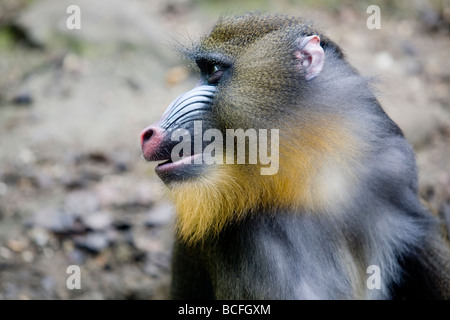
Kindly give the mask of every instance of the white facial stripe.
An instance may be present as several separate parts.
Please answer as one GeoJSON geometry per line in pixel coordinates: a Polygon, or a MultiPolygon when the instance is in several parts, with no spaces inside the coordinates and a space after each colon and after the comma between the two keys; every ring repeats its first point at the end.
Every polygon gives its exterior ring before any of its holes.
{"type": "Polygon", "coordinates": [[[163,115],[163,116],[170,112],[173,108],[175,106],[181,104],[180,100],[184,98],[185,99],[187,99],[193,96],[202,95],[206,96],[210,96],[214,94],[216,87],[214,86],[204,85],[195,88],[178,96],[166,109],[163,115]]]}
{"type": "Polygon", "coordinates": [[[202,86],[187,92],[177,99],[177,101],[175,105],[169,115],[179,112],[182,108],[190,103],[194,102],[196,98],[201,97],[209,98],[209,100],[213,98],[215,90],[215,87],[209,86],[202,86]],[[209,90],[204,90],[205,88],[203,87],[209,87],[213,88],[209,90]]]}
{"type": "Polygon", "coordinates": [[[168,107],[162,116],[164,120],[160,124],[161,127],[169,127],[173,122],[177,120],[184,115],[190,112],[204,108],[207,104],[211,103],[215,92],[217,87],[213,86],[204,85],[195,88],[181,95],[172,102],[168,107]]]}
{"type": "Polygon", "coordinates": [[[175,107],[165,119],[164,122],[167,122],[171,120],[174,116],[179,115],[180,112],[183,111],[183,114],[188,112],[211,101],[211,98],[202,96],[195,96],[183,101],[175,107]]]}

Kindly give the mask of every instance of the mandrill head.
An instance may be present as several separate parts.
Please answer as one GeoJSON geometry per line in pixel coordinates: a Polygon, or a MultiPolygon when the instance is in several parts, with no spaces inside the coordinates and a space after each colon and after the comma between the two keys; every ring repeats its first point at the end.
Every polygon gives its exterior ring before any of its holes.
{"type": "Polygon", "coordinates": [[[157,122],[144,129],[141,135],[142,150],[145,160],[162,162],[154,169],[168,188],[177,210],[177,227],[180,237],[188,242],[194,242],[209,236],[218,235],[225,227],[251,214],[291,210],[295,212],[326,212],[335,205],[345,203],[358,179],[359,160],[371,147],[363,142],[376,133],[377,114],[362,107],[376,100],[365,82],[345,60],[340,49],[326,37],[308,26],[299,18],[251,13],[236,17],[225,17],[219,20],[211,32],[186,50],[186,56],[196,62],[202,75],[196,87],[175,99],[157,122]]]}

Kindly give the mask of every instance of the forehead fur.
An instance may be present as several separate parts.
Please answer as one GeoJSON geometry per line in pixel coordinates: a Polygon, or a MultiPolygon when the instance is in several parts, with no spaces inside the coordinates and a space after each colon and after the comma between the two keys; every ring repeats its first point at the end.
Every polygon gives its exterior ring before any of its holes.
{"type": "Polygon", "coordinates": [[[198,53],[215,51],[227,54],[232,56],[237,52],[273,32],[286,31],[286,33],[293,33],[296,38],[315,34],[320,36],[321,40],[321,44],[324,49],[331,46],[340,53],[340,51],[334,43],[318,31],[310,27],[311,23],[301,18],[276,14],[248,13],[238,16],[224,16],[220,18],[209,35],[202,38],[196,48],[198,53]]]}

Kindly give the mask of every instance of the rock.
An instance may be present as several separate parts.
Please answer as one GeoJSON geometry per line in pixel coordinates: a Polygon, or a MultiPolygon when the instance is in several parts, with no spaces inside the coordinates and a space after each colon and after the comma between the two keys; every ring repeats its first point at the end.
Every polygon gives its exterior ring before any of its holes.
{"type": "Polygon", "coordinates": [[[118,231],[114,229],[108,229],[105,231],[108,239],[109,243],[115,243],[119,241],[119,239],[121,239],[120,235],[118,231]]]}
{"type": "Polygon", "coordinates": [[[23,148],[19,150],[18,158],[22,163],[26,165],[35,164],[36,162],[36,158],[35,154],[29,149],[27,148],[23,148]]]}
{"type": "Polygon", "coordinates": [[[31,94],[27,92],[21,92],[12,97],[11,102],[13,104],[19,106],[30,106],[33,102],[33,98],[31,94]]]}
{"type": "Polygon", "coordinates": [[[4,182],[0,181],[0,197],[3,196],[5,196],[6,195],[8,190],[8,186],[4,182]]]}
{"type": "Polygon", "coordinates": [[[41,287],[44,289],[47,294],[52,295],[54,294],[56,286],[56,282],[54,278],[51,276],[44,276],[41,281],[41,287]]]}
{"type": "Polygon", "coordinates": [[[147,252],[146,262],[144,268],[144,272],[154,278],[158,278],[165,274],[167,274],[170,269],[170,255],[166,252],[147,252]]]}
{"type": "Polygon", "coordinates": [[[68,261],[70,264],[81,265],[85,264],[86,260],[86,255],[80,249],[74,248],[67,253],[68,259],[68,261]]]}
{"type": "Polygon", "coordinates": [[[75,220],[73,215],[69,214],[65,211],[57,208],[49,207],[50,208],[45,208],[38,211],[34,214],[28,223],[33,226],[37,226],[58,233],[65,233],[69,232],[73,230],[75,220]]]}
{"type": "Polygon", "coordinates": [[[131,229],[133,225],[133,224],[130,220],[130,219],[121,218],[114,221],[114,226],[117,230],[122,231],[126,231],[131,229]]]}
{"type": "Polygon", "coordinates": [[[75,216],[82,217],[87,216],[94,213],[100,209],[100,203],[98,197],[93,193],[89,191],[85,190],[79,190],[68,193],[64,202],[64,210],[70,213],[75,216]]]}
{"type": "Polygon", "coordinates": [[[147,261],[154,264],[155,265],[166,270],[169,270],[170,260],[170,256],[167,252],[163,251],[158,251],[160,252],[152,252],[148,253],[147,257],[147,261]]]}
{"type": "Polygon", "coordinates": [[[85,225],[87,227],[90,229],[95,230],[104,230],[109,228],[112,224],[111,214],[108,212],[104,212],[101,211],[90,214],[83,216],[82,221],[85,225]]]}
{"type": "Polygon", "coordinates": [[[6,260],[12,259],[13,255],[10,249],[9,249],[5,247],[0,247],[0,257],[6,260]]]}
{"type": "Polygon", "coordinates": [[[388,52],[384,51],[379,53],[375,56],[374,61],[377,67],[382,70],[391,70],[395,64],[395,62],[393,58],[388,52]]]}
{"type": "Polygon", "coordinates": [[[130,261],[132,256],[132,252],[131,248],[128,244],[124,243],[119,243],[115,248],[114,255],[118,262],[119,261],[121,263],[126,263],[130,261]]]}
{"type": "Polygon", "coordinates": [[[106,181],[107,182],[103,181],[96,185],[94,190],[97,197],[102,207],[109,207],[115,205],[117,202],[121,197],[120,190],[112,184],[106,181]]]}
{"type": "Polygon", "coordinates": [[[24,261],[24,262],[29,263],[33,262],[34,260],[34,255],[31,251],[27,250],[26,250],[22,252],[22,257],[24,261]]]}
{"type": "Polygon", "coordinates": [[[38,171],[40,172],[36,172],[36,178],[37,184],[39,188],[46,188],[48,189],[54,186],[55,186],[55,180],[53,176],[47,172],[38,171]]]}
{"type": "Polygon", "coordinates": [[[104,153],[100,151],[93,151],[89,153],[88,152],[87,159],[90,161],[104,164],[108,164],[110,161],[109,157],[104,153]]]}
{"type": "Polygon", "coordinates": [[[151,279],[145,275],[139,267],[132,265],[125,265],[122,271],[122,275],[119,282],[120,286],[117,291],[115,297],[112,299],[121,299],[144,300],[148,300],[151,296],[152,298],[155,285],[151,279]]]}
{"type": "Polygon", "coordinates": [[[148,207],[154,204],[156,200],[161,197],[161,193],[158,189],[158,186],[152,181],[136,181],[130,177],[114,175],[110,175],[104,179],[95,186],[95,193],[99,200],[102,207],[111,207],[125,209],[140,207],[148,207]]]}
{"type": "Polygon", "coordinates": [[[158,278],[159,277],[161,272],[159,267],[152,263],[146,263],[144,268],[144,272],[148,275],[154,278],[158,278]]]}
{"type": "Polygon", "coordinates": [[[46,246],[49,241],[49,235],[47,231],[44,228],[40,227],[36,227],[32,229],[31,229],[29,233],[29,235],[32,241],[37,245],[41,247],[42,247],[46,246]]]}
{"type": "Polygon", "coordinates": [[[65,173],[60,179],[60,181],[68,190],[79,189],[86,187],[88,182],[85,178],[85,177],[77,175],[73,173],[65,173]]]}
{"type": "Polygon", "coordinates": [[[152,180],[147,181],[142,181],[136,184],[134,191],[135,200],[139,206],[147,207],[153,205],[157,201],[163,197],[163,194],[160,183],[152,180]]]}
{"type": "Polygon", "coordinates": [[[146,226],[151,227],[155,227],[160,226],[167,225],[172,222],[173,218],[174,218],[175,212],[173,206],[167,203],[163,203],[156,206],[149,210],[147,214],[144,222],[146,226]]]}
{"type": "Polygon", "coordinates": [[[112,151],[111,160],[113,162],[116,172],[120,173],[127,172],[131,168],[132,164],[135,160],[134,158],[131,158],[130,154],[124,150],[120,149],[122,150],[117,150],[113,152],[112,151]]]}
{"type": "Polygon", "coordinates": [[[115,170],[120,173],[122,173],[130,170],[129,169],[129,168],[127,164],[123,162],[115,162],[115,170]]]}
{"type": "Polygon", "coordinates": [[[158,239],[154,237],[152,237],[150,232],[147,230],[138,228],[134,228],[137,229],[132,231],[132,243],[134,247],[140,250],[147,252],[157,252],[164,251],[164,246],[162,242],[158,239]]]}
{"type": "Polygon", "coordinates": [[[78,247],[87,249],[88,250],[94,253],[98,253],[107,248],[109,244],[109,240],[106,234],[102,232],[91,232],[84,236],[80,236],[75,238],[75,243],[78,247]]]}
{"type": "Polygon", "coordinates": [[[19,253],[23,251],[24,249],[28,247],[28,240],[25,238],[21,238],[17,239],[8,239],[6,242],[7,245],[10,250],[14,252],[19,253]]]}
{"type": "Polygon", "coordinates": [[[73,53],[67,53],[64,57],[62,63],[62,67],[64,71],[71,73],[76,74],[80,73],[84,66],[81,58],[77,55],[73,53]]]}
{"type": "Polygon", "coordinates": [[[48,259],[50,259],[54,257],[55,253],[55,251],[53,249],[45,247],[44,249],[43,247],[43,256],[48,259]]]}

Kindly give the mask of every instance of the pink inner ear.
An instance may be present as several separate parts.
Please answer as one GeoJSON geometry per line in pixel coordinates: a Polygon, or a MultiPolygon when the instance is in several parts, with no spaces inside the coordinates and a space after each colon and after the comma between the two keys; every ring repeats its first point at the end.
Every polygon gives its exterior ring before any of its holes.
{"type": "Polygon", "coordinates": [[[320,38],[316,35],[312,35],[314,36],[309,36],[302,39],[299,45],[299,51],[297,51],[295,55],[299,60],[300,66],[305,72],[305,79],[308,81],[316,77],[321,71],[323,67],[324,61],[324,53],[323,49],[320,45],[320,38]]]}

